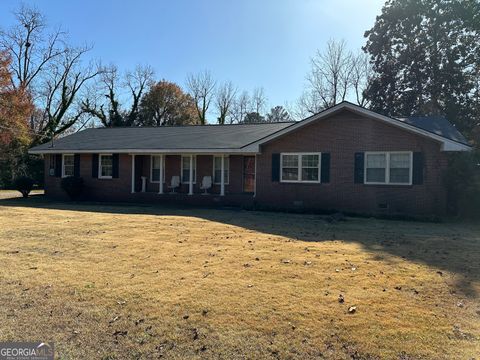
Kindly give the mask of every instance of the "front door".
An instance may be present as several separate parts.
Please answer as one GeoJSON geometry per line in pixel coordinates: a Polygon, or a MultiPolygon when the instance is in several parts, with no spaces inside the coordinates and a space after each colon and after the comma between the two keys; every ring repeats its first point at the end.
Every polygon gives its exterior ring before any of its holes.
{"type": "Polygon", "coordinates": [[[253,193],[255,190],[255,156],[244,156],[243,164],[243,191],[249,193],[253,193]]]}

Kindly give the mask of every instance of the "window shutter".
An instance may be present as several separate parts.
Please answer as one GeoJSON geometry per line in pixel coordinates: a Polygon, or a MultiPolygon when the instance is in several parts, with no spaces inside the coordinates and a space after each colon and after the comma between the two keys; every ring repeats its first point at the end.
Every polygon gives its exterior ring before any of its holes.
{"type": "Polygon", "coordinates": [[[330,181],[330,153],[322,153],[321,156],[321,183],[329,183],[330,181]]]}
{"type": "Polygon", "coordinates": [[[119,176],[119,154],[113,154],[112,157],[112,178],[118,178],[119,176]]]}
{"type": "Polygon", "coordinates": [[[276,154],[272,154],[272,182],[279,182],[280,174],[280,154],[278,153],[274,153],[276,154]]]}
{"type": "Polygon", "coordinates": [[[354,183],[364,183],[364,153],[362,152],[356,152],[355,155],[354,176],[354,183]]]}
{"type": "Polygon", "coordinates": [[[99,155],[97,154],[92,154],[92,178],[98,178],[98,174],[99,160],[99,155]]]}
{"type": "Polygon", "coordinates": [[[55,157],[55,177],[61,177],[62,175],[62,155],[60,154],[56,154],[55,157]]]}
{"type": "Polygon", "coordinates": [[[415,184],[423,184],[423,175],[424,163],[423,154],[420,152],[414,152],[413,155],[413,166],[412,183],[415,184]]]}
{"type": "Polygon", "coordinates": [[[74,157],[74,177],[80,177],[80,154],[75,154],[74,157]]]}

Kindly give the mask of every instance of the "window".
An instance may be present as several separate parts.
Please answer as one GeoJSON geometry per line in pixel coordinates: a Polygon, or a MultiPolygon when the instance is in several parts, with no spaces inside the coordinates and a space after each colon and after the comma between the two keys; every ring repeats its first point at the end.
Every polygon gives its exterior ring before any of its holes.
{"type": "MultiPolygon", "coordinates": [[[[189,183],[190,179],[190,156],[182,156],[182,180],[181,178],[182,183],[189,183]]],[[[193,156],[193,183],[196,183],[196,158],[197,157],[193,156]]]]}
{"type": "Polygon", "coordinates": [[[109,179],[112,178],[113,170],[113,156],[111,155],[100,154],[99,157],[99,178],[105,178],[109,179]]]}
{"type": "MultiPolygon", "coordinates": [[[[160,169],[161,159],[161,155],[152,155],[151,158],[151,165],[150,182],[155,183],[159,183],[160,169]]],[[[165,157],[162,165],[163,171],[162,181],[165,182],[165,157]]]]}
{"type": "MultiPolygon", "coordinates": [[[[216,184],[220,184],[221,182],[221,161],[222,157],[220,156],[214,156],[214,183],[216,184]]],[[[224,158],[224,183],[227,184],[229,183],[229,157],[227,156],[225,157],[224,158]]]]}
{"type": "Polygon", "coordinates": [[[321,153],[281,153],[281,182],[301,182],[320,183],[320,161],[321,153]]]}
{"type": "Polygon", "coordinates": [[[64,154],[62,157],[62,177],[74,176],[74,155],[70,154],[64,154]]]}
{"type": "Polygon", "coordinates": [[[386,175],[387,153],[380,153],[378,154],[366,154],[366,183],[386,183],[386,175]]]}
{"type": "Polygon", "coordinates": [[[365,167],[365,184],[387,184],[410,185],[412,182],[412,152],[368,152],[364,155],[366,156],[365,167]]]}

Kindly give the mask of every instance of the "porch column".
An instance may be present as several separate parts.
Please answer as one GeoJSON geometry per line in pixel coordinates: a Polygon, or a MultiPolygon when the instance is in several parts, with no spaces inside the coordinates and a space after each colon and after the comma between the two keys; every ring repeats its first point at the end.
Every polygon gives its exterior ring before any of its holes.
{"type": "Polygon", "coordinates": [[[159,180],[159,194],[163,194],[163,173],[164,159],[164,155],[160,155],[160,163],[159,180]]]}
{"type": "Polygon", "coordinates": [[[255,170],[254,179],[254,192],[253,197],[256,197],[257,185],[257,175],[256,177],[257,169],[257,156],[256,154],[254,158],[255,160],[255,165],[254,172],[255,170]]]}
{"type": "Polygon", "coordinates": [[[224,160],[224,154],[222,154],[221,159],[221,177],[220,196],[224,196],[225,194],[225,184],[224,171],[225,167],[224,160]]]}
{"type": "Polygon", "coordinates": [[[135,154],[132,154],[131,174],[131,192],[132,194],[135,193],[135,154]]]}
{"type": "Polygon", "coordinates": [[[190,163],[189,180],[189,195],[193,195],[193,155],[190,155],[190,163]]]}

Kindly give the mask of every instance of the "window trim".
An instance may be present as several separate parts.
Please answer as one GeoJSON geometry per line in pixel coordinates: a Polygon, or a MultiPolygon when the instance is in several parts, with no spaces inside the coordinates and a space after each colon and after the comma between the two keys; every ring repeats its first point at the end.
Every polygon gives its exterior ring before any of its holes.
{"type": "Polygon", "coordinates": [[[364,184],[369,185],[392,185],[409,186],[413,184],[413,151],[369,151],[365,152],[364,169],[364,184]],[[409,182],[407,183],[390,182],[390,156],[393,154],[409,154],[409,182]],[[385,178],[385,182],[367,182],[367,155],[374,155],[378,154],[385,154],[386,156],[385,178]]]}
{"type": "Polygon", "coordinates": [[[165,161],[166,157],[163,155],[152,155],[154,154],[150,155],[150,183],[155,183],[157,184],[161,181],[154,181],[153,178],[153,157],[163,157],[162,165],[163,171],[162,170],[163,179],[162,179],[164,184],[165,182],[166,177],[165,174],[165,161]]]}
{"type": "Polygon", "coordinates": [[[62,154],[62,166],[61,177],[63,178],[71,176],[75,176],[75,155],[73,154],[62,154]],[[73,158],[73,175],[65,175],[65,156],[72,156],[73,158]]]}
{"type": "Polygon", "coordinates": [[[321,170],[322,152],[281,152],[280,155],[280,167],[279,165],[280,171],[279,178],[281,183],[295,183],[316,184],[321,184],[321,170]],[[294,155],[298,156],[298,179],[301,179],[302,169],[302,155],[318,155],[319,159],[318,168],[318,181],[310,180],[283,180],[283,155],[294,155]]]}
{"type": "Polygon", "coordinates": [[[111,156],[112,158],[112,175],[113,173],[113,154],[99,154],[98,169],[98,178],[101,179],[111,179],[114,177],[110,176],[104,176],[100,175],[102,174],[101,169],[102,171],[102,157],[111,156]]]}
{"type": "MultiPolygon", "coordinates": [[[[229,185],[230,175],[230,159],[229,155],[223,156],[224,155],[214,155],[213,158],[213,164],[212,168],[213,172],[212,177],[214,186],[215,185],[221,185],[221,182],[215,182],[215,158],[219,158],[221,159],[223,157],[228,159],[228,168],[223,170],[227,170],[228,174],[228,181],[226,181],[225,180],[224,185],[229,185]]],[[[220,171],[222,170],[220,169],[219,169],[220,171]]]]}
{"type": "MultiPolygon", "coordinates": [[[[183,184],[188,184],[190,183],[189,178],[187,181],[183,181],[183,169],[184,157],[189,157],[190,159],[190,155],[181,155],[181,171],[180,182],[183,184]]],[[[194,171],[193,184],[196,184],[197,170],[197,164],[196,155],[193,155],[193,171],[194,171]]]]}

